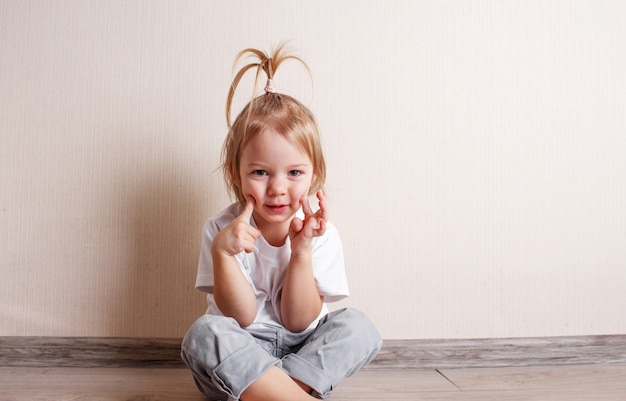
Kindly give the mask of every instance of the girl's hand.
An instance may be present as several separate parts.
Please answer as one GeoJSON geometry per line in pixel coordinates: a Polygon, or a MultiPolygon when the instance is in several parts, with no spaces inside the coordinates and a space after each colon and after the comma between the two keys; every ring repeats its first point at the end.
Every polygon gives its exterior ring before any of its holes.
{"type": "Polygon", "coordinates": [[[249,224],[254,208],[254,199],[248,198],[245,206],[241,214],[215,236],[212,246],[212,252],[217,251],[229,256],[233,256],[243,251],[249,253],[253,251],[255,242],[261,235],[261,231],[249,224]]]}
{"type": "Polygon", "coordinates": [[[290,225],[289,235],[291,242],[292,254],[297,254],[306,251],[310,251],[310,246],[312,238],[323,235],[326,229],[327,213],[325,198],[322,191],[318,191],[317,196],[319,203],[319,209],[314,214],[311,208],[308,198],[304,197],[301,201],[302,209],[304,213],[304,220],[294,217],[290,225]]]}

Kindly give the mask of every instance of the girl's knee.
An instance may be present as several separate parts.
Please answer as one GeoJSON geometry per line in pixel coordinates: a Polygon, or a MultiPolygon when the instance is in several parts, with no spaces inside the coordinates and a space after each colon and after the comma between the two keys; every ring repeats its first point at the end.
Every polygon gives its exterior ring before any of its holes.
{"type": "Polygon", "coordinates": [[[371,324],[371,320],[370,319],[365,313],[360,310],[353,308],[346,308],[342,310],[341,311],[344,317],[348,319],[358,322],[362,322],[366,324],[371,324]]]}
{"type": "Polygon", "coordinates": [[[181,357],[186,366],[190,369],[197,387],[206,396],[214,400],[228,400],[227,394],[220,390],[213,381],[213,372],[220,362],[218,348],[218,333],[223,331],[222,327],[228,327],[230,324],[227,319],[222,316],[218,316],[205,314],[196,320],[187,332],[183,340],[181,347],[181,357]]]}
{"type": "Polygon", "coordinates": [[[357,309],[351,308],[347,308],[331,313],[330,320],[334,320],[348,332],[358,337],[361,344],[367,344],[374,349],[379,350],[382,346],[382,339],[378,330],[369,317],[363,312],[357,309]]]}
{"type": "MultiPolygon", "coordinates": [[[[185,360],[190,358],[202,360],[212,366],[212,356],[216,355],[217,351],[219,338],[223,333],[240,329],[238,325],[232,319],[221,316],[205,314],[196,320],[184,336],[181,347],[181,352],[185,360]]],[[[217,359],[215,359],[214,363],[217,363],[217,359]]]]}
{"type": "Polygon", "coordinates": [[[346,308],[340,311],[341,319],[346,321],[351,327],[367,331],[375,332],[378,335],[378,331],[367,314],[357,309],[351,308],[346,308]]]}
{"type": "Polygon", "coordinates": [[[355,325],[360,328],[363,334],[369,337],[379,350],[382,345],[382,339],[380,334],[377,328],[369,317],[363,312],[355,309],[351,309],[353,316],[355,320],[355,325]]]}
{"type": "Polygon", "coordinates": [[[229,325],[228,319],[222,316],[220,316],[205,314],[197,319],[186,333],[183,339],[183,345],[189,345],[195,343],[208,341],[214,337],[221,330],[220,327],[229,325]]]}

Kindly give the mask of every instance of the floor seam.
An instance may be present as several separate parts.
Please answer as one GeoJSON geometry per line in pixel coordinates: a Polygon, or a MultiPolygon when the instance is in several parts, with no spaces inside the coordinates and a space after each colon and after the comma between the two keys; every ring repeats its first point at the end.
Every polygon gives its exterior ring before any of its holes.
{"type": "Polygon", "coordinates": [[[445,379],[456,388],[460,391],[462,392],[463,390],[451,380],[439,369],[435,369],[435,371],[445,379]]]}

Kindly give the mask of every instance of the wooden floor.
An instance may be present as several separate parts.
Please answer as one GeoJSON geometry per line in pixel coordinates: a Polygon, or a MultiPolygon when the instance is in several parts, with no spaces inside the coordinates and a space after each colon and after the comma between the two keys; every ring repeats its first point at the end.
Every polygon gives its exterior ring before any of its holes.
{"type": "MultiPolygon", "coordinates": [[[[556,401],[621,401],[626,400],[626,364],[608,364],[604,365],[583,365],[575,366],[445,369],[439,370],[365,370],[343,383],[333,394],[330,399],[336,401],[367,400],[390,401],[399,400],[460,401],[515,401],[519,400],[556,401]]],[[[0,367],[0,401],[28,400],[33,401],[43,400],[136,401],[202,401],[203,397],[197,391],[187,370],[178,368],[30,368],[0,367]]]]}

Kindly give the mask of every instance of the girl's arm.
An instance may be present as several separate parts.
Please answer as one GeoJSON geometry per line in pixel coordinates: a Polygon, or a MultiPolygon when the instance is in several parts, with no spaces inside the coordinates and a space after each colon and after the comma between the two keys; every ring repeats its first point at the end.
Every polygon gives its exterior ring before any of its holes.
{"type": "Polygon", "coordinates": [[[319,294],[313,272],[311,248],[313,237],[320,236],[325,233],[326,207],[324,196],[321,191],[317,194],[320,208],[316,213],[312,212],[309,202],[306,198],[301,201],[303,211],[305,215],[304,221],[297,218],[293,219],[290,228],[290,234],[292,252],[290,261],[283,286],[281,300],[281,316],[283,323],[287,329],[293,332],[300,332],[304,330],[318,317],[323,305],[323,296],[319,294]]]}
{"type": "Polygon", "coordinates": [[[257,311],[255,294],[251,286],[241,271],[239,265],[234,256],[223,255],[213,252],[214,280],[214,299],[216,304],[220,310],[225,316],[234,318],[238,322],[241,327],[246,327],[253,323],[256,316],[257,311]]]}
{"type": "Polygon", "coordinates": [[[257,313],[256,298],[251,285],[241,271],[235,255],[243,251],[250,252],[254,251],[254,242],[261,235],[260,231],[249,224],[253,209],[253,203],[249,201],[241,214],[215,236],[211,249],[213,263],[214,283],[214,299],[217,306],[224,315],[235,319],[242,327],[246,327],[253,323],[257,313]]]}
{"type": "Polygon", "coordinates": [[[307,254],[297,255],[292,255],[288,268],[283,287],[281,301],[281,315],[283,323],[288,330],[295,333],[303,331],[319,316],[323,303],[323,297],[319,294],[313,274],[311,259],[311,252],[307,254]]]}

